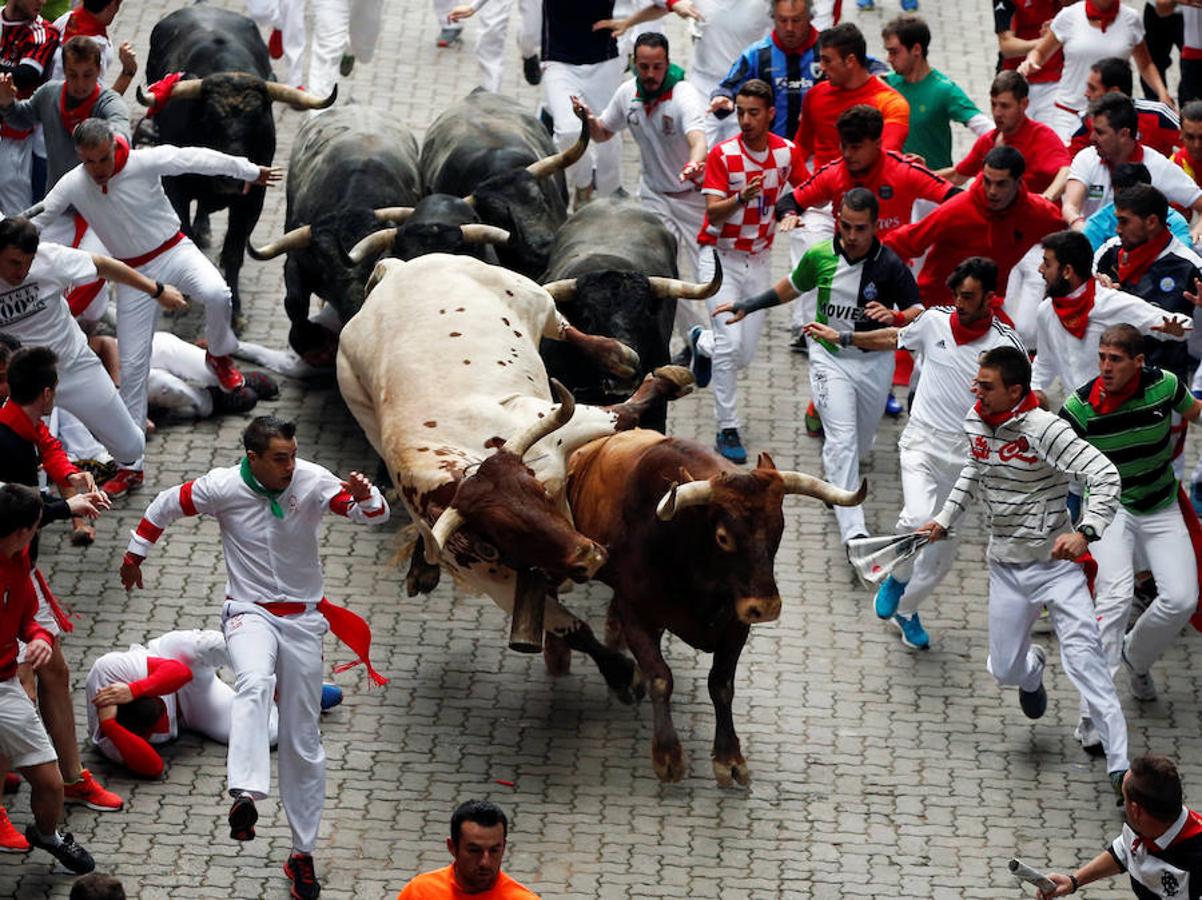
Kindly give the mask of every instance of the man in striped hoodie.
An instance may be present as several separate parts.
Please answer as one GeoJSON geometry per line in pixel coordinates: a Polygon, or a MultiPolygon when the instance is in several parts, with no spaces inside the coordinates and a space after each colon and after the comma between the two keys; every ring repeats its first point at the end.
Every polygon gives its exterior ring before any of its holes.
{"type": "Polygon", "coordinates": [[[1031,369],[1026,354],[1014,347],[998,347],[984,353],[973,388],[978,401],[964,423],[971,454],[940,513],[918,530],[934,541],[942,539],[976,497],[984,501],[989,523],[989,656],[986,666],[1000,686],[1018,686],[1021,709],[1028,718],[1038,719],[1046,712],[1047,696],[1043,685],[1044,649],[1031,643],[1030,628],[1046,606],[1060,644],[1063,667],[1089,708],[1105,750],[1111,785],[1121,800],[1122,777],[1128,767],[1126,723],[1101,644],[1085,569],[1095,567],[1087,552],[1089,543],[1098,539],[1116,514],[1121,486],[1118,470],[1102,453],[1076,435],[1066,422],[1040,408],[1030,386],[1031,369]],[[1065,506],[1070,477],[1085,483],[1087,502],[1075,531],[1065,506]]]}

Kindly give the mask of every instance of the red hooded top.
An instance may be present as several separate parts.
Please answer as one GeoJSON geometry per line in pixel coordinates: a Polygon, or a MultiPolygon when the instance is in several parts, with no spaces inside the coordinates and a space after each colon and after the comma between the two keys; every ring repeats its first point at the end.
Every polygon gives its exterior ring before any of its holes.
{"type": "Polygon", "coordinates": [[[40,638],[53,646],[53,638],[34,618],[38,604],[31,581],[31,567],[27,547],[13,557],[5,558],[0,555],[0,682],[15,677],[17,665],[18,639],[28,643],[40,638]]]}

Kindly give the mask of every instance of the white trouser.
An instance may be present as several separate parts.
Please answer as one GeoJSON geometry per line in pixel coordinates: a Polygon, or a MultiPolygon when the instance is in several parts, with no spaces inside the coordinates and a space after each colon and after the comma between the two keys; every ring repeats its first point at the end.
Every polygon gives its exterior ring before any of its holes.
{"type": "MultiPolygon", "coordinates": [[[[680,277],[686,279],[697,279],[701,247],[697,239],[702,227],[706,206],[704,197],[697,191],[689,190],[669,195],[657,193],[641,180],[637,195],[643,207],[656,216],[677,241],[677,260],[680,277]]],[[[709,316],[705,305],[694,301],[677,300],[675,326],[678,334],[687,341],[688,332],[695,324],[709,329],[709,316]]]]}
{"type": "MultiPolygon", "coordinates": [[[[580,97],[592,110],[604,110],[623,79],[624,60],[619,57],[595,64],[575,65],[559,62],[545,62],[542,84],[543,105],[549,111],[554,123],[554,141],[561,151],[575,144],[580,134],[581,123],[572,111],[571,96],[580,97]]],[[[611,194],[621,185],[621,164],[622,142],[619,135],[603,143],[592,142],[580,160],[565,171],[569,192],[578,187],[583,188],[592,183],[594,170],[596,192],[603,196],[611,194]]]]}
{"type": "Polygon", "coordinates": [[[1064,108],[1055,104],[1049,114],[1049,119],[1046,123],[1054,130],[1061,139],[1067,143],[1075,132],[1081,127],[1082,121],[1079,113],[1064,108]]]}
{"type": "Polygon", "coordinates": [[[1137,548],[1145,555],[1156,582],[1157,597],[1132,627],[1128,641],[1128,659],[1136,672],[1146,673],[1171,643],[1177,638],[1198,604],[1198,583],[1194,551],[1176,498],[1169,506],[1152,514],[1138,515],[1121,506],[1114,520],[1091,550],[1098,563],[1096,609],[1103,645],[1112,674],[1117,672],[1132,602],[1134,583],[1133,559],[1137,548]]]}
{"type": "Polygon", "coordinates": [[[1049,82],[1029,85],[1028,105],[1027,112],[1028,117],[1051,127],[1055,127],[1054,117],[1056,113],[1054,102],[1057,90],[1059,86],[1058,82],[1049,82]]]}
{"type": "Polygon", "coordinates": [[[325,796],[325,756],[319,729],[320,703],[322,688],[322,639],[328,628],[325,618],[314,609],[294,616],[275,616],[255,604],[227,600],[223,608],[223,631],[236,680],[229,737],[227,761],[229,789],[245,791],[257,800],[268,796],[270,787],[270,725],[273,693],[278,697],[278,768],[281,800],[293,835],[293,850],[311,854],[316,844],[325,796]]]}
{"type": "MultiPolygon", "coordinates": [[[[142,427],[145,420],[145,406],[139,419],[132,416],[103,364],[93,351],[84,348],[72,361],[60,363],[58,384],[55,400],[56,404],[79,420],[112,455],[122,466],[130,467],[143,456],[145,443],[142,427]]],[[[123,359],[123,378],[129,378],[123,359]]],[[[147,298],[150,304],[157,308],[157,304],[147,298]]]]}
{"type": "MultiPolygon", "coordinates": [[[[903,496],[903,508],[899,515],[896,528],[897,533],[911,533],[930,520],[941,509],[957,479],[967,456],[967,441],[964,434],[938,431],[918,425],[911,420],[899,438],[900,473],[903,496]]],[[[957,538],[950,536],[944,540],[926,545],[915,558],[898,565],[892,574],[895,579],[907,584],[898,608],[898,614],[908,617],[913,615],[949,572],[954,561],[958,544],[957,538]]]]}
{"type": "MultiPolygon", "coordinates": [[[[246,0],[247,14],[261,26],[280,30],[283,44],[285,73],[284,82],[293,87],[299,87],[303,82],[303,56],[307,37],[305,26],[305,0],[246,0]]],[[[320,7],[326,0],[317,0],[315,6],[320,7]]]]}
{"type": "Polygon", "coordinates": [[[1000,686],[1015,686],[1025,691],[1037,691],[1043,680],[1043,666],[1031,648],[1030,630],[1046,605],[1060,649],[1063,668],[1086,704],[1106,752],[1108,773],[1127,769],[1127,727],[1113,680],[1107,666],[1085,576],[1080,566],[1070,561],[1054,560],[1025,564],[1006,564],[989,561],[990,584],[989,603],[989,653],[987,668],[1000,686]]]}
{"type": "Polygon", "coordinates": [[[836,24],[835,13],[837,4],[836,0],[816,0],[812,3],[813,17],[813,26],[820,31],[826,30],[836,24]]]}
{"type": "MultiPolygon", "coordinates": [[[[479,26],[475,49],[480,75],[480,85],[490,92],[499,93],[501,89],[505,50],[505,42],[514,0],[491,0],[480,9],[476,16],[479,26]]],[[[518,0],[520,22],[517,35],[518,50],[523,59],[538,55],[540,50],[542,17],[541,0],[518,0]]]]}
{"type": "Polygon", "coordinates": [[[151,363],[148,379],[148,405],[167,409],[186,417],[205,418],[213,412],[212,395],[202,388],[218,386],[218,380],[205,361],[205,350],[169,332],[157,331],[153,335],[151,363]]]}
{"type": "Polygon", "coordinates": [[[1042,245],[1036,242],[1011,271],[1008,279],[1004,306],[1004,310],[1010,318],[1028,350],[1035,351],[1037,330],[1036,315],[1038,307],[1046,295],[1046,284],[1039,270],[1043,257],[1042,245]]]}
{"type": "Polygon", "coordinates": [[[0,213],[6,216],[14,216],[32,205],[32,167],[33,145],[32,138],[17,140],[6,138],[0,138],[0,213]]]}
{"type": "MultiPolygon", "coordinates": [[[[69,458],[74,462],[85,460],[94,460],[106,462],[112,459],[112,454],[96,438],[78,418],[57,404],[47,419],[47,426],[51,434],[61,442],[69,458]]],[[[117,395],[117,402],[121,410],[126,410],[117,395]]]]}
{"type": "Polygon", "coordinates": [[[319,97],[327,97],[337,82],[342,55],[348,52],[360,63],[369,63],[373,57],[381,28],[383,0],[321,0],[314,5],[314,33],[311,50],[308,91],[319,97]]]}
{"type": "MultiPolygon", "coordinates": [[[[728,315],[712,316],[713,309],[724,303],[733,302],[764,292],[772,286],[771,250],[755,254],[731,250],[717,250],[724,272],[723,284],[717,293],[706,301],[710,326],[698,340],[698,351],[712,359],[712,383],[716,421],[718,430],[740,427],[737,405],[737,375],[752,362],[766,319],[766,310],[754,311],[738,323],[727,324],[728,315]]],[[[713,276],[715,255],[708,247],[699,260],[698,281],[708,282],[713,276]]]]}
{"type": "MultiPolygon", "coordinates": [[[[790,270],[794,270],[802,257],[809,247],[833,237],[834,233],[834,219],[831,204],[822,207],[810,208],[803,211],[798,227],[789,232],[790,270]]],[[[815,319],[817,311],[817,290],[813,289],[800,295],[793,305],[791,312],[791,326],[799,327],[815,319]]]]}
{"type": "MultiPolygon", "coordinates": [[[[230,355],[238,344],[230,324],[232,301],[231,291],[218,270],[190,240],[186,238],[177,245],[139,268],[140,272],[149,279],[176,286],[192,303],[199,302],[205,305],[205,330],[209,351],[214,356],[230,355]]],[[[117,290],[117,330],[121,369],[121,395],[132,419],[141,428],[145,422],[148,402],[147,385],[152,353],[152,343],[159,311],[158,303],[146,294],[126,285],[118,285],[117,290]]]]}
{"type": "MultiPolygon", "coordinates": [[[[891,386],[894,360],[892,353],[862,351],[855,348],[843,348],[837,357],[816,343],[811,346],[809,374],[812,397],[822,419],[824,435],[822,454],[825,480],[839,488],[855,491],[860,484],[860,461],[871,451],[881,419],[881,413],[891,386]]],[[[843,543],[855,535],[867,535],[863,505],[850,507],[836,506],[834,510],[843,543]]]]}

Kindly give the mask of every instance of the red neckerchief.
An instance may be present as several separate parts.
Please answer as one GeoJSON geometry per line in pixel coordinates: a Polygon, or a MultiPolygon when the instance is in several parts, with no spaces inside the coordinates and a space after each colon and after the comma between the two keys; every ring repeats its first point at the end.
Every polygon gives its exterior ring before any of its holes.
{"type": "Polygon", "coordinates": [[[1139,281],[1172,240],[1172,234],[1166,229],[1160,237],[1151,240],[1131,250],[1119,250],[1117,272],[1121,284],[1133,284],[1139,281]]]}
{"type": "Polygon", "coordinates": [[[1119,165],[1126,163],[1141,163],[1144,159],[1144,146],[1140,143],[1136,142],[1132,151],[1128,158],[1121,163],[1114,162],[1108,159],[1099,157],[1101,161],[1113,175],[1113,171],[1119,165]]]}
{"type": "Polygon", "coordinates": [[[955,342],[959,346],[974,342],[986,334],[992,324],[994,317],[992,307],[990,313],[970,324],[966,325],[961,322],[958,311],[954,310],[950,317],[950,325],[955,342]]]}
{"type": "Polygon", "coordinates": [[[71,13],[65,26],[62,41],[63,45],[74,36],[100,36],[107,37],[107,30],[105,25],[92,13],[81,5],[71,13]]]}
{"type": "Polygon", "coordinates": [[[1105,33],[1108,27],[1115,22],[1118,16],[1121,4],[1120,0],[1116,0],[1109,10],[1100,10],[1095,1],[1096,0],[1085,0],[1085,13],[1088,20],[1095,21],[1099,23],[1102,32],[1105,33]]]}
{"type": "Polygon", "coordinates": [[[1114,392],[1106,392],[1103,386],[1101,376],[1095,379],[1091,388],[1089,398],[1090,405],[1098,414],[1105,415],[1112,413],[1139,391],[1142,380],[1139,372],[1124,387],[1114,392]]]}
{"type": "Polygon", "coordinates": [[[33,423],[17,403],[9,400],[0,408],[0,424],[6,425],[23,440],[30,443],[36,443],[37,437],[37,432],[33,423]]]}
{"type": "Polygon", "coordinates": [[[100,95],[100,87],[99,82],[95,85],[91,94],[73,108],[67,108],[67,87],[65,82],[60,93],[59,109],[60,119],[68,134],[73,134],[75,127],[85,120],[89,118],[100,95]]]}
{"type": "Polygon", "coordinates": [[[1038,407],[1038,401],[1033,391],[1028,391],[1025,397],[1012,409],[999,413],[987,413],[982,409],[979,399],[973,408],[986,424],[995,429],[1003,423],[1016,416],[1030,411],[1038,407]]]}
{"type": "Polygon", "coordinates": [[[113,143],[114,161],[114,169],[108,180],[101,188],[102,193],[107,194],[109,184],[123,169],[127,163],[130,153],[130,147],[128,141],[122,135],[115,135],[113,143]]]}
{"type": "Polygon", "coordinates": [[[1095,304],[1096,281],[1092,277],[1075,291],[1065,297],[1052,297],[1052,307],[1063,328],[1077,339],[1083,339],[1088,327],[1090,314],[1095,304]]]}
{"type": "Polygon", "coordinates": [[[803,55],[815,45],[819,37],[819,31],[812,25],[803,43],[797,48],[793,50],[787,49],[781,42],[777,35],[775,30],[772,31],[771,38],[776,47],[787,55],[803,55]]]}

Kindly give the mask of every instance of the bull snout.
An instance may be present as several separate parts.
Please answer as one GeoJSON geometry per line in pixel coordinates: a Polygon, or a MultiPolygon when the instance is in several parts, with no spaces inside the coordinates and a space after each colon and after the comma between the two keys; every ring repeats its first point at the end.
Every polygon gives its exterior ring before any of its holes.
{"type": "Polygon", "coordinates": [[[745,624],[751,625],[776,621],[779,617],[782,603],[779,595],[768,597],[748,597],[740,598],[735,604],[736,617],[745,624]]]}
{"type": "Polygon", "coordinates": [[[607,551],[600,545],[590,541],[580,546],[569,564],[569,574],[573,581],[582,583],[592,578],[595,574],[605,563],[608,557],[607,551]]]}

